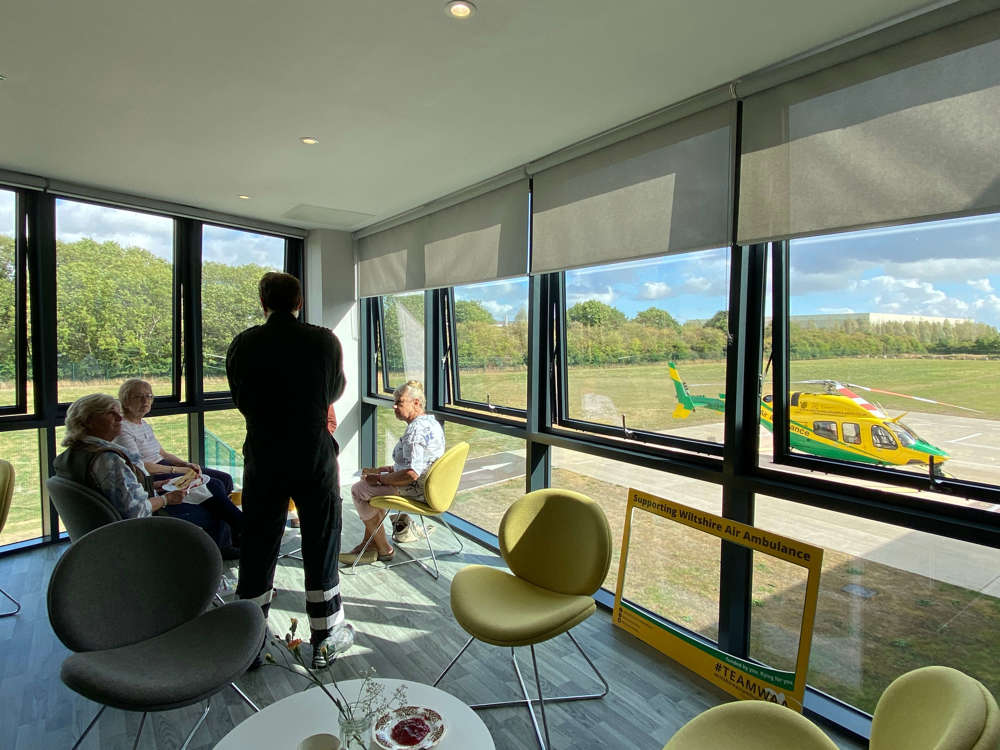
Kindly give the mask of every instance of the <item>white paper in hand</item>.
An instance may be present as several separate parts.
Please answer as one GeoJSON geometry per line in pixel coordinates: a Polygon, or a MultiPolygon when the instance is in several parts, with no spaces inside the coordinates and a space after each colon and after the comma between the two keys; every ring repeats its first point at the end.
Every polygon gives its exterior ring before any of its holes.
{"type": "MultiPolygon", "coordinates": [[[[199,504],[213,495],[207,486],[207,477],[200,475],[186,486],[188,491],[182,502],[193,504],[199,504]]],[[[163,493],[179,489],[174,483],[175,479],[162,486],[163,493]]]]}

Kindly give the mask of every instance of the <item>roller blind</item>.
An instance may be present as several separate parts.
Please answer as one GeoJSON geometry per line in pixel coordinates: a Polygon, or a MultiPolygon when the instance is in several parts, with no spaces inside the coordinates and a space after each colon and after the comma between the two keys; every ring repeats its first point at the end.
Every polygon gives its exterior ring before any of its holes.
{"type": "Polygon", "coordinates": [[[637,258],[669,252],[729,245],[731,206],[731,142],[736,105],[728,102],[539,172],[534,178],[532,198],[533,228],[531,271],[537,273],[637,258]]]}
{"type": "Polygon", "coordinates": [[[366,297],[423,289],[459,285],[505,278],[527,274],[528,203],[528,180],[522,179],[506,186],[386,230],[358,239],[357,245],[359,296],[366,297]]]}
{"type": "Polygon", "coordinates": [[[1000,209],[1000,12],[991,12],[753,95],[744,102],[738,239],[744,243],[1000,209]]]}

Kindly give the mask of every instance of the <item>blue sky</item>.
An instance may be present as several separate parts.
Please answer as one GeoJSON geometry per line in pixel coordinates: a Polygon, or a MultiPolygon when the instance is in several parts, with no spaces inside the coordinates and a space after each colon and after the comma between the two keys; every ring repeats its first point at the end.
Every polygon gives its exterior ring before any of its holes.
{"type": "MultiPolygon", "coordinates": [[[[141,247],[165,259],[172,260],[173,244],[173,221],[169,218],[60,199],[57,203],[57,237],[60,241],[71,242],[88,236],[99,241],[114,241],[124,247],[141,247]]],[[[253,262],[263,266],[282,268],[284,263],[284,239],[207,225],[203,236],[203,256],[205,260],[225,263],[231,265],[242,265],[253,262]]],[[[13,193],[0,190],[0,233],[11,235],[15,224],[13,193]]]]}
{"type": "MultiPolygon", "coordinates": [[[[795,315],[854,312],[879,312],[969,318],[1000,327],[1000,214],[879,229],[873,229],[792,241],[791,310],[795,315]]],[[[651,306],[667,309],[679,322],[707,318],[727,306],[728,258],[724,250],[710,250],[566,272],[568,305],[592,298],[614,306],[630,317],[651,306]]],[[[168,259],[172,251],[172,221],[162,217],[68,201],[58,201],[57,228],[59,239],[69,241],[88,236],[143,248],[168,259]]],[[[283,261],[283,241],[273,237],[208,226],[204,236],[205,259],[237,265],[249,262],[280,268],[283,261]]],[[[456,298],[480,300],[498,320],[514,317],[528,303],[526,278],[458,288],[456,298]]],[[[13,233],[14,219],[13,192],[0,190],[0,233],[13,233]]]]}

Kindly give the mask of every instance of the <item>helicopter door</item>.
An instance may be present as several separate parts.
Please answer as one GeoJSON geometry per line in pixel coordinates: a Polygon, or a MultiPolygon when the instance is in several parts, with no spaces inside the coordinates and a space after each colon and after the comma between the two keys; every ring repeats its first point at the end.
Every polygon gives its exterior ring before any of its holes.
{"type": "Polygon", "coordinates": [[[876,448],[885,449],[896,449],[898,446],[896,440],[887,429],[880,425],[873,424],[871,430],[873,444],[876,448]]]}

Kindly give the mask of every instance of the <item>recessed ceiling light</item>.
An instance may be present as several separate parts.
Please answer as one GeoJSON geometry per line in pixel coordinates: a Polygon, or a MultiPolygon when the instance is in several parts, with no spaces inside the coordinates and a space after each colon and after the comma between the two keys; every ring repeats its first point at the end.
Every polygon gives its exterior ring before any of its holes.
{"type": "Polygon", "coordinates": [[[445,5],[445,11],[450,17],[462,20],[470,18],[476,10],[476,6],[468,0],[452,0],[445,5]]]}
{"type": "Polygon", "coordinates": [[[309,145],[314,145],[319,143],[319,139],[315,137],[309,136],[300,137],[300,141],[304,144],[309,145]]]}
{"type": "Polygon", "coordinates": [[[240,194],[239,196],[238,194],[238,198],[244,200],[248,200],[252,197],[244,194],[240,194]]]}

